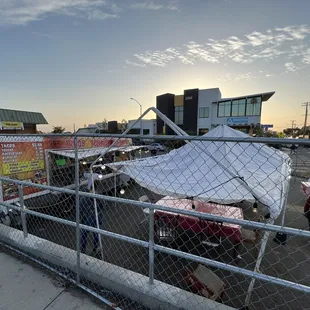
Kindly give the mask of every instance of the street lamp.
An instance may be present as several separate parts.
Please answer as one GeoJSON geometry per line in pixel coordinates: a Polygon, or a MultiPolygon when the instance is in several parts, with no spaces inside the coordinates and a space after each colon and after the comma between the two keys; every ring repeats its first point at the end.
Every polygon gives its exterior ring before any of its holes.
{"type": "MultiPolygon", "coordinates": [[[[142,115],[142,105],[134,98],[129,98],[132,100],[136,102],[140,107],[140,118],[142,115]]],[[[142,117],[140,120],[140,136],[144,135],[143,134],[142,121],[142,117]]]]}

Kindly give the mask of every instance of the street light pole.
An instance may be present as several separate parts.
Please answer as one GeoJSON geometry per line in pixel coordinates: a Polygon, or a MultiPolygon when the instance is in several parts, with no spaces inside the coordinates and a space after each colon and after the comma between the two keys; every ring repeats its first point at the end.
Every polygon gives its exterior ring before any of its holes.
{"type": "MultiPolygon", "coordinates": [[[[140,118],[142,115],[142,105],[134,98],[129,98],[132,100],[136,102],[140,107],[140,118]]],[[[140,136],[144,135],[143,134],[142,121],[142,119],[140,119],[140,120],[140,136]]]]}

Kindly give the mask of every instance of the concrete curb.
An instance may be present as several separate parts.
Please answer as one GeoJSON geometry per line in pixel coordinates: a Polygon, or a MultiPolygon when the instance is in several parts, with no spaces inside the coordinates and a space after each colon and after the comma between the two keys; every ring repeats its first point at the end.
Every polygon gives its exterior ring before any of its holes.
{"type": "MultiPolygon", "coordinates": [[[[148,277],[89,256],[81,254],[81,266],[80,271],[81,277],[105,288],[118,293],[142,304],[151,309],[167,309],[172,310],[181,309],[204,310],[232,310],[235,309],[227,306],[167,284],[163,282],[155,280],[153,285],[150,285],[148,277]]],[[[31,235],[26,238],[23,237],[23,232],[0,224],[0,240],[27,253],[45,260],[53,264],[70,270],[76,273],[76,251],[67,248],[44,239],[31,235]]]]}

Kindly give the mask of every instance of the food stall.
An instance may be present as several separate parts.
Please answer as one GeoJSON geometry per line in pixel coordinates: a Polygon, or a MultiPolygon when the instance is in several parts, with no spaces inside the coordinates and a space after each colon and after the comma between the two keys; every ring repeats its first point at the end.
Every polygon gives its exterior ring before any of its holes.
{"type": "MultiPolygon", "coordinates": [[[[4,137],[0,137],[0,175],[13,179],[21,180],[31,182],[35,184],[51,185],[51,179],[57,179],[59,183],[53,185],[60,186],[74,186],[74,160],[75,156],[74,147],[74,137],[58,136],[35,136],[31,137],[25,136],[14,136],[4,137]]],[[[83,137],[78,139],[78,154],[79,160],[86,157],[101,155],[102,149],[109,147],[113,142],[115,148],[120,150],[125,147],[130,147],[132,142],[131,139],[124,139],[104,138],[95,138],[83,137]]],[[[4,182],[0,182],[0,201],[13,202],[19,201],[18,192],[18,188],[15,183],[4,182]]],[[[35,187],[23,186],[24,199],[31,198],[49,193],[49,191],[39,189],[35,187]]]]}

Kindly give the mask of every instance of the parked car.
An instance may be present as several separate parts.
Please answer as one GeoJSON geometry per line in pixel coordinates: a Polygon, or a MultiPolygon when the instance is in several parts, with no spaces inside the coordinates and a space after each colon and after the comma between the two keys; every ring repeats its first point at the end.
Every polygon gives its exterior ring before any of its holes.
{"type": "Polygon", "coordinates": [[[164,152],[165,150],[165,146],[164,146],[159,143],[153,143],[151,144],[146,146],[145,148],[150,151],[164,152]]]}

